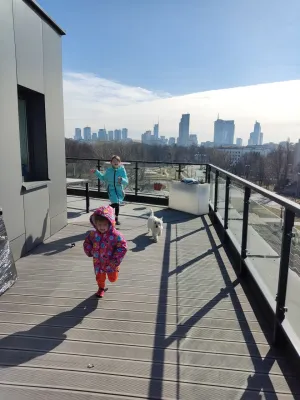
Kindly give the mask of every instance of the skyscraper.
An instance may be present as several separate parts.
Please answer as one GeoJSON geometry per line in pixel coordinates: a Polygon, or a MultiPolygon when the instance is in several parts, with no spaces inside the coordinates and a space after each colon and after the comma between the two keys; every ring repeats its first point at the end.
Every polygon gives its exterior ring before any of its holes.
{"type": "Polygon", "coordinates": [[[121,141],[121,131],[120,129],[116,129],[114,132],[114,140],[117,141],[121,141]]]}
{"type": "Polygon", "coordinates": [[[189,145],[194,145],[198,146],[198,139],[197,134],[190,134],[189,137],[189,145]]]}
{"type": "Polygon", "coordinates": [[[142,143],[144,143],[149,144],[151,141],[151,131],[147,131],[141,135],[141,139],[142,143]]]}
{"type": "Polygon", "coordinates": [[[256,146],[258,145],[262,145],[263,141],[263,134],[261,131],[261,127],[260,123],[256,121],[254,125],[254,129],[253,132],[250,133],[250,136],[248,141],[248,145],[256,146]]]}
{"type": "Polygon", "coordinates": [[[86,141],[91,141],[92,138],[91,133],[91,127],[86,127],[83,129],[84,139],[86,141]]]}
{"type": "Polygon", "coordinates": [[[234,139],[235,125],[234,120],[222,120],[218,118],[214,123],[214,144],[217,145],[231,145],[234,143],[234,139]]]}
{"type": "Polygon", "coordinates": [[[82,140],[81,132],[81,128],[75,128],[75,132],[74,139],[77,140],[82,140]]]}
{"type": "Polygon", "coordinates": [[[242,147],[243,145],[243,139],[241,138],[237,138],[236,141],[236,145],[242,147]]]}
{"type": "Polygon", "coordinates": [[[189,132],[190,118],[190,114],[183,114],[180,121],[179,126],[179,131],[178,144],[182,146],[188,146],[189,144],[189,132]]]}
{"type": "Polygon", "coordinates": [[[105,128],[103,129],[99,129],[98,134],[98,139],[101,141],[106,141],[108,140],[108,136],[105,128]]]}
{"type": "Polygon", "coordinates": [[[158,123],[154,125],[154,129],[153,131],[154,135],[154,139],[157,140],[158,140],[159,136],[159,123],[158,123]]]}
{"type": "Polygon", "coordinates": [[[126,141],[128,138],[128,130],[127,128],[123,128],[122,131],[121,136],[122,134],[122,141],[126,141]]]}
{"type": "Polygon", "coordinates": [[[254,145],[259,145],[260,141],[261,130],[261,126],[259,122],[256,121],[254,125],[253,138],[254,145]]]}
{"type": "Polygon", "coordinates": [[[171,146],[175,145],[176,141],[175,137],[170,137],[168,142],[169,146],[171,146]]]}
{"type": "Polygon", "coordinates": [[[248,140],[248,146],[253,146],[254,144],[254,132],[251,132],[248,140]]]}
{"type": "Polygon", "coordinates": [[[263,145],[263,132],[260,133],[260,138],[259,145],[263,145]]]}
{"type": "Polygon", "coordinates": [[[113,141],[114,139],[114,133],[111,129],[111,131],[108,131],[108,139],[109,141],[113,141]]]}
{"type": "Polygon", "coordinates": [[[93,141],[97,141],[98,137],[96,132],[95,132],[93,133],[92,134],[92,139],[93,141]]]}

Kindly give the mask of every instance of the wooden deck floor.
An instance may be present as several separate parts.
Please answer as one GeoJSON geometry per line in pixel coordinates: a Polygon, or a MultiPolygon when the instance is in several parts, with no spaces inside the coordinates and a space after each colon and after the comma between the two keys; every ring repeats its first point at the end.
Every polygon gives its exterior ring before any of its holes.
{"type": "Polygon", "coordinates": [[[91,261],[83,253],[82,242],[89,227],[87,215],[78,216],[72,209],[73,222],[30,255],[17,263],[19,278],[15,286],[0,298],[0,400],[56,400],[177,399],[188,400],[289,399],[300,398],[300,386],[286,359],[271,349],[268,343],[268,333],[258,321],[233,271],[230,263],[208,218],[194,218],[185,214],[155,207],[155,212],[165,218],[164,235],[156,245],[146,233],[147,208],[140,204],[122,206],[122,230],[128,241],[130,249],[122,265],[119,282],[109,287],[104,299],[98,301],[93,296],[96,289],[91,261]]]}

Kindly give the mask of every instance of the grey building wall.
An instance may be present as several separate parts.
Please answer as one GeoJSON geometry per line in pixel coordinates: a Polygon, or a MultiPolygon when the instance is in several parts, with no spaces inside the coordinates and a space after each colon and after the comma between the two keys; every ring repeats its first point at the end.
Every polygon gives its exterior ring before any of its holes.
{"type": "Polygon", "coordinates": [[[0,205],[3,209],[3,214],[15,260],[39,243],[65,226],[67,222],[65,154],[62,79],[61,35],[42,17],[38,14],[23,0],[1,0],[0,6],[0,69],[0,205]],[[46,128],[49,182],[37,183],[34,188],[27,186],[27,190],[23,187],[20,150],[17,84],[45,95],[46,128]]]}

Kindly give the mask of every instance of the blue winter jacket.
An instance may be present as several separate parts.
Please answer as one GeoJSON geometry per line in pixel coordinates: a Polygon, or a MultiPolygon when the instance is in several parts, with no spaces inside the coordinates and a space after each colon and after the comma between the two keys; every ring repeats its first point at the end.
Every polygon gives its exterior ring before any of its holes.
{"type": "Polygon", "coordinates": [[[123,187],[128,185],[128,180],[125,168],[121,166],[117,169],[110,167],[103,173],[97,170],[95,172],[96,177],[101,181],[105,181],[108,185],[107,189],[109,198],[112,204],[115,203],[119,203],[123,201],[125,195],[123,187]],[[122,179],[121,184],[118,183],[118,179],[120,176],[122,179]]]}

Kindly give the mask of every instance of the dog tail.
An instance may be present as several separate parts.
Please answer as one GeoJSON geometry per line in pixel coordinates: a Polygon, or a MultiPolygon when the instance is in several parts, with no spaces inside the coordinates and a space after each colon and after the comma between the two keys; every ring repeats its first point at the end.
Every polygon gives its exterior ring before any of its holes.
{"type": "Polygon", "coordinates": [[[152,208],[150,208],[150,217],[153,217],[154,215],[152,208]]]}

